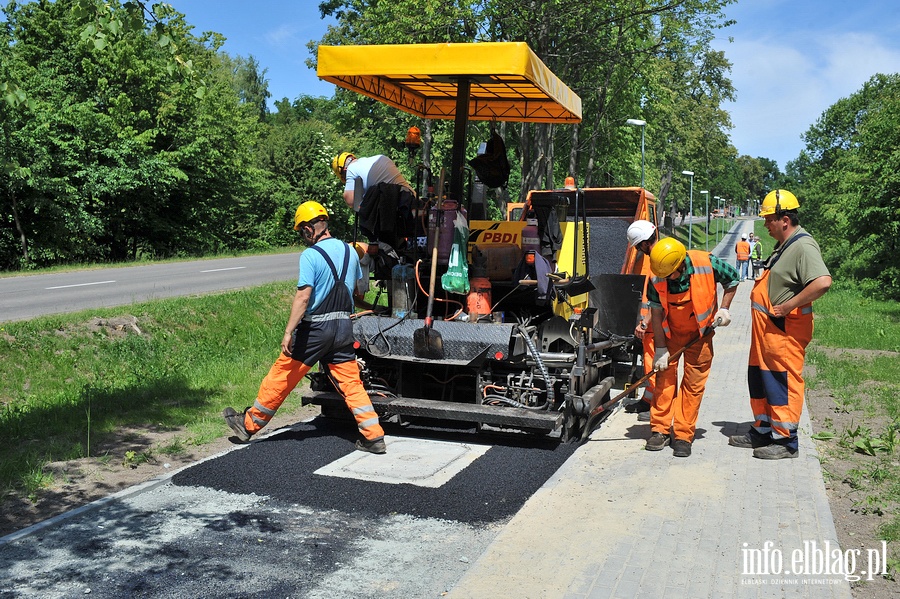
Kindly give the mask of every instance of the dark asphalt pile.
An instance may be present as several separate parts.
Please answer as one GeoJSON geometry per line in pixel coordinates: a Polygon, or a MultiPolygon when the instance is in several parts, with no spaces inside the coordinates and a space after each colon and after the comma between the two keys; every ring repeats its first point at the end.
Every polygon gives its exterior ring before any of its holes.
{"type": "Polygon", "coordinates": [[[173,477],[174,484],[207,487],[232,493],[265,495],[277,500],[323,510],[341,510],[364,517],[374,517],[400,513],[418,517],[444,519],[473,524],[494,522],[514,515],[526,500],[546,481],[577,448],[576,444],[559,444],[557,440],[533,436],[499,437],[468,432],[406,427],[386,430],[387,435],[416,436],[438,440],[492,445],[487,452],[440,488],[427,488],[406,484],[390,484],[316,475],[314,471],[354,451],[355,426],[318,417],[279,434],[252,443],[246,448],[184,470],[173,477]]]}

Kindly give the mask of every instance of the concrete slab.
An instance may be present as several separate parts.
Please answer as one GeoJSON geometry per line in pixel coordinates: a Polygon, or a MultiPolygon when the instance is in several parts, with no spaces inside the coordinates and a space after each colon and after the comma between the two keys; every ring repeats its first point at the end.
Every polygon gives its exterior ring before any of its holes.
{"type": "Polygon", "coordinates": [[[385,455],[377,455],[356,451],[315,471],[317,475],[347,478],[390,484],[408,484],[432,488],[439,488],[489,450],[491,445],[464,444],[412,438],[385,437],[388,451],[385,455]]]}

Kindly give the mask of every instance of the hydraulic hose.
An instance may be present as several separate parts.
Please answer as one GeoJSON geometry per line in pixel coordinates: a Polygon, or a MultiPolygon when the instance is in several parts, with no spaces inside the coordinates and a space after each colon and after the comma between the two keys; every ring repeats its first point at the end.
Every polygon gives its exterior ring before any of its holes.
{"type": "Polygon", "coordinates": [[[516,326],[523,338],[525,343],[532,355],[544,379],[547,391],[547,404],[552,407],[555,402],[555,397],[553,389],[553,382],[550,377],[549,373],[538,351],[526,329],[521,324],[516,326]]]}

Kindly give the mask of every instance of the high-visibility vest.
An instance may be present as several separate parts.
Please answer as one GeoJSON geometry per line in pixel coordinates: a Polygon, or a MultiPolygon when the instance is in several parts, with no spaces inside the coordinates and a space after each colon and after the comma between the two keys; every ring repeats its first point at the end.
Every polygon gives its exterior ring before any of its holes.
{"type": "MultiPolygon", "coordinates": [[[[690,256],[693,273],[690,277],[690,285],[691,299],[700,332],[704,334],[712,324],[714,316],[718,308],[715,277],[709,254],[698,250],[689,250],[686,255],[690,256]]],[[[668,337],[670,333],[667,317],[668,309],[668,283],[665,278],[653,277],[653,284],[658,293],[664,314],[663,319],[663,330],[668,337]]]]}
{"type": "Polygon", "coordinates": [[[743,240],[736,243],[736,252],[738,261],[745,261],[749,260],[750,256],[750,246],[749,242],[743,240]]]}

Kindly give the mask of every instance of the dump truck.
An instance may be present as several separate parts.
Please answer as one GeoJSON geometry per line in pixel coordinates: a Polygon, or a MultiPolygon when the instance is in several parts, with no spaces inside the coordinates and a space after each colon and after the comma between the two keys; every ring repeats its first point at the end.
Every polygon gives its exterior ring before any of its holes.
{"type": "MultiPolygon", "coordinates": [[[[479,183],[465,163],[466,127],[469,119],[564,123],[580,121],[580,100],[522,43],[482,43],[369,46],[319,46],[318,77],[423,118],[451,118],[455,121],[451,165],[434,178],[428,169],[429,189],[415,209],[421,227],[411,232],[403,247],[377,249],[381,266],[374,275],[388,291],[388,306],[353,317],[360,374],[377,412],[384,418],[413,421],[465,423],[478,428],[558,436],[565,442],[586,438],[589,413],[609,398],[623,365],[633,381],[640,349],[633,336],[648,268],[645,258],[627,245],[625,230],[635,218],[657,222],[655,197],[642,187],[580,188],[572,184],[559,189],[533,190],[524,198],[514,220],[487,220],[471,190],[479,183]],[[458,273],[464,261],[468,290],[444,291],[442,282],[449,271],[458,273]]],[[[311,374],[310,390],[302,401],[320,405],[325,415],[346,413],[341,396],[325,373],[311,374]]]]}

